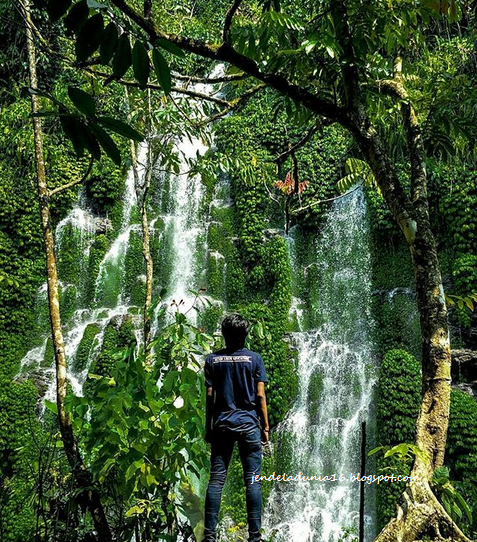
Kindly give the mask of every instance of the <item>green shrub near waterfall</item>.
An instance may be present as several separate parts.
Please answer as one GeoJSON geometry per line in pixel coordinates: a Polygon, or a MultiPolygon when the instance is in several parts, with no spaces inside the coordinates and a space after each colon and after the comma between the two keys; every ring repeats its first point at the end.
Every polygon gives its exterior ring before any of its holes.
{"type": "MultiPolygon", "coordinates": [[[[205,386],[198,354],[210,351],[212,338],[188,322],[184,314],[176,312],[174,322],[163,329],[154,342],[156,355],[154,365],[146,367],[142,350],[137,356],[134,345],[125,349],[111,348],[108,368],[97,366],[88,380],[88,397],[68,396],[68,408],[73,417],[74,428],[96,482],[100,488],[103,502],[117,510],[121,519],[111,524],[118,535],[118,540],[129,540],[133,535],[136,524],[142,539],[153,540],[163,538],[171,525],[176,537],[178,528],[177,515],[181,513],[190,519],[190,527],[199,539],[203,512],[198,505],[192,510],[185,506],[187,500],[198,501],[192,486],[194,476],[200,477],[207,465],[207,451],[204,439],[205,415],[205,386]],[[180,499],[175,498],[178,491],[182,494],[180,499]]],[[[129,331],[124,323],[117,333],[117,339],[124,341],[129,331]]],[[[110,327],[111,343],[114,338],[110,327]]]]}
{"type": "MultiPolygon", "coordinates": [[[[388,352],[381,362],[376,403],[376,446],[393,446],[402,442],[413,443],[415,433],[417,417],[421,400],[420,394],[421,386],[420,364],[412,355],[405,351],[395,349],[388,352]]],[[[377,515],[378,529],[382,528],[395,513],[395,505],[405,486],[404,482],[380,483],[377,487],[377,515]]],[[[377,469],[390,466],[395,474],[403,474],[408,475],[411,467],[410,461],[404,465],[394,460],[386,460],[381,457],[377,461],[377,469]]]]}
{"type": "Polygon", "coordinates": [[[473,397],[459,390],[453,389],[451,395],[449,425],[446,449],[445,465],[451,469],[449,478],[453,481],[458,481],[455,485],[472,510],[473,521],[471,525],[466,524],[463,531],[474,540],[477,533],[477,413],[477,402],[473,397]]]}

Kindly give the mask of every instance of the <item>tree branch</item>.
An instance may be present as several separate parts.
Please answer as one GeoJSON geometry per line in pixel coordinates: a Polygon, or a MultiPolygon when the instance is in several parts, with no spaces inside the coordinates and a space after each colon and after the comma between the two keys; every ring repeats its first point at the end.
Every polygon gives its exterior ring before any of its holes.
{"type": "Polygon", "coordinates": [[[252,88],[247,91],[241,96],[233,100],[226,108],[209,118],[204,121],[198,123],[198,126],[209,124],[216,121],[225,116],[231,112],[237,109],[242,105],[252,96],[257,92],[267,86],[265,84],[261,83],[252,88]]]}
{"type": "Polygon", "coordinates": [[[363,186],[363,184],[361,183],[351,190],[343,194],[334,197],[316,201],[303,207],[301,207],[290,212],[290,214],[294,214],[294,215],[320,204],[336,200],[344,197],[354,192],[363,186]]]}
{"type": "Polygon", "coordinates": [[[171,72],[171,75],[177,80],[195,83],[211,84],[220,83],[243,80],[248,78],[251,76],[245,73],[239,74],[234,74],[226,75],[219,77],[211,78],[203,77],[191,76],[180,74],[176,72],[171,72]]]}
{"type": "Polygon", "coordinates": [[[62,192],[77,185],[82,184],[86,180],[90,173],[94,162],[94,159],[91,155],[90,159],[89,164],[86,171],[82,177],[64,185],[62,185],[48,192],[48,197],[52,197],[52,196],[62,192]]]}
{"type": "MultiPolygon", "coordinates": [[[[182,87],[171,87],[171,91],[209,101],[221,106],[229,106],[230,102],[219,98],[195,91],[190,90],[182,87]]],[[[138,82],[122,79],[118,79],[117,82],[128,87],[143,88],[138,82]]],[[[107,79],[112,76],[108,73],[93,69],[86,70],[90,73],[101,77],[107,79]]],[[[149,83],[144,87],[153,90],[163,90],[159,84],[149,83]]]]}
{"type": "Polygon", "coordinates": [[[233,4],[228,11],[226,15],[222,34],[222,38],[224,43],[229,43],[230,37],[230,30],[233,18],[235,14],[240,6],[242,0],[235,0],[233,4]]]}
{"type": "Polygon", "coordinates": [[[197,39],[165,33],[156,26],[154,22],[147,20],[131,7],[123,0],[111,0],[114,5],[146,32],[153,44],[158,37],[176,45],[183,50],[218,61],[226,62],[240,69],[273,88],[297,101],[315,113],[340,123],[347,128],[351,125],[347,110],[317,96],[306,89],[287,80],[284,76],[274,73],[262,72],[258,64],[253,60],[239,53],[226,42],[219,45],[212,45],[197,39]]]}
{"type": "Polygon", "coordinates": [[[425,159],[425,151],[422,139],[422,133],[416,113],[411,103],[409,95],[404,85],[402,74],[402,57],[398,55],[395,59],[393,69],[393,79],[384,80],[378,81],[378,89],[382,90],[387,94],[399,100],[405,128],[411,163],[411,201],[417,205],[423,205],[427,197],[427,175],[425,159]]]}
{"type": "Polygon", "coordinates": [[[294,145],[289,147],[286,151],[283,152],[275,158],[275,162],[280,162],[284,160],[288,155],[292,154],[307,143],[320,128],[317,126],[313,126],[305,135],[305,136],[294,145]]]}

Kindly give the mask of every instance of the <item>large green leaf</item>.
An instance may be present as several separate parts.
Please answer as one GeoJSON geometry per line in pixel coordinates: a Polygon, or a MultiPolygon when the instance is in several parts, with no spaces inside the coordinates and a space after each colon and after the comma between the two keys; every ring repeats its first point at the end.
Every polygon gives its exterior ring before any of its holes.
{"type": "Polygon", "coordinates": [[[136,41],[132,53],[132,59],[134,75],[136,79],[139,83],[142,88],[146,87],[150,71],[150,67],[148,54],[144,46],[140,41],[136,41]]]}
{"type": "Polygon", "coordinates": [[[76,41],[75,50],[78,61],[83,61],[90,57],[97,49],[101,43],[104,25],[103,16],[99,13],[98,13],[87,20],[82,27],[77,37],[76,41]]]}
{"type": "Polygon", "coordinates": [[[61,116],[60,120],[62,127],[71,143],[78,157],[83,156],[85,148],[92,154],[93,158],[98,159],[100,158],[100,151],[99,146],[94,136],[88,128],[85,123],[81,121],[78,117],[72,116],[61,116]]]}
{"type": "Polygon", "coordinates": [[[128,33],[124,33],[119,37],[117,46],[116,51],[113,58],[112,65],[114,75],[119,79],[123,77],[131,65],[132,63],[132,56],[130,43],[128,33]]]}
{"type": "Polygon", "coordinates": [[[155,45],[157,45],[161,47],[171,53],[182,58],[185,57],[184,51],[183,51],[176,45],[162,38],[158,38],[155,42],[155,45]]]}
{"type": "Polygon", "coordinates": [[[102,36],[102,40],[100,46],[100,56],[102,64],[108,64],[112,58],[117,46],[118,42],[118,32],[116,26],[112,21],[106,27],[104,31],[102,36]]]}
{"type": "Polygon", "coordinates": [[[90,125],[91,130],[106,153],[113,161],[118,167],[121,163],[121,157],[120,152],[118,148],[113,140],[107,132],[101,127],[97,125],[90,125]]]}
{"type": "Polygon", "coordinates": [[[171,76],[169,67],[163,55],[155,48],[153,51],[152,56],[155,72],[158,79],[160,85],[166,94],[169,94],[171,87],[171,76]]]}
{"type": "Polygon", "coordinates": [[[77,109],[83,113],[88,116],[94,116],[96,112],[96,105],[93,97],[81,89],[69,86],[68,89],[68,95],[71,100],[77,109]]]}
{"type": "Polygon", "coordinates": [[[140,142],[144,140],[144,135],[140,133],[127,124],[119,120],[109,117],[103,116],[98,118],[98,122],[102,124],[106,128],[122,136],[126,137],[135,141],[140,142]]]}
{"type": "Polygon", "coordinates": [[[76,3],[69,11],[64,21],[65,26],[68,32],[78,34],[85,22],[88,18],[89,14],[89,8],[87,4],[86,0],[82,0],[76,3]]]}

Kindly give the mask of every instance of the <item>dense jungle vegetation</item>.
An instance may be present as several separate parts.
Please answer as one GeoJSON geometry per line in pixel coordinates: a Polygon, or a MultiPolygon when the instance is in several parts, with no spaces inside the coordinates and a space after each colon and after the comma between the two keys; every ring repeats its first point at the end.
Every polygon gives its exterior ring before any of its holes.
{"type": "MultiPolygon", "coordinates": [[[[477,536],[477,219],[477,2],[466,0],[326,1],[242,0],[155,2],[148,0],[0,0],[0,542],[202,540],[203,491],[207,476],[209,450],[204,441],[203,355],[222,345],[217,329],[224,311],[240,311],[253,324],[247,345],[262,354],[269,377],[267,392],[275,454],[264,458],[263,473],[284,472],[294,463],[291,442],[278,428],[296,402],[299,384],[298,354],[292,336],[322,328],[323,285],[313,256],[331,206],[348,191],[364,190],[369,228],[372,343],[377,363],[369,449],[382,447],[368,460],[374,471],[420,475],[420,483],[379,484],[365,511],[374,519],[376,541],[470,540],[477,536]],[[168,229],[178,192],[195,178],[200,184],[191,230],[197,231],[186,259],[192,270],[184,291],[177,292],[177,252],[185,249],[168,229]],[[179,296],[191,295],[195,308],[183,312],[179,296]]],[[[239,455],[233,459],[220,513],[227,538],[242,541],[246,518],[239,455]]],[[[313,374],[307,396],[309,419],[316,418],[323,400],[323,375],[313,374]]],[[[337,315],[348,311],[346,290],[334,306],[337,315]]],[[[355,536],[355,525],[344,525],[343,539],[355,536]]],[[[273,482],[264,482],[265,505],[273,489],[273,482]]]]}

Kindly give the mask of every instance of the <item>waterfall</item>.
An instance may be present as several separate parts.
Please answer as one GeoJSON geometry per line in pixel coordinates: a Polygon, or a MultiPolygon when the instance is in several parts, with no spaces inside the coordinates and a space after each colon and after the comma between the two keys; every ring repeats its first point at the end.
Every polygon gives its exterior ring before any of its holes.
{"type": "MultiPolygon", "coordinates": [[[[57,226],[55,232],[55,249],[57,256],[60,282],[63,331],[68,368],[67,377],[76,395],[82,395],[82,388],[93,363],[101,351],[107,327],[112,323],[119,326],[125,317],[131,319],[136,340],[142,340],[142,301],[140,290],[131,292],[131,259],[134,270],[143,266],[142,252],[130,255],[131,245],[141,237],[134,172],[132,167],[127,175],[122,202],[122,219],[115,236],[111,240],[98,268],[92,273],[88,266],[90,252],[99,231],[105,229],[104,218],[94,216],[81,191],[77,204],[57,226]],[[84,344],[84,337],[88,337],[88,348],[84,344]]],[[[166,298],[158,305],[152,328],[153,336],[165,322],[158,320],[157,314],[161,306],[182,302],[180,309],[194,319],[195,311],[189,311],[196,297],[190,291],[196,291],[203,285],[207,254],[206,233],[208,224],[202,208],[204,188],[200,175],[189,176],[190,161],[209,149],[200,138],[185,134],[174,141],[174,151],[178,156],[179,170],[174,173],[164,173],[157,164],[153,164],[153,182],[157,187],[155,201],[152,197],[148,208],[150,233],[153,246],[155,298],[162,287],[166,287],[166,298]]],[[[55,397],[55,374],[48,312],[46,283],[39,288],[35,305],[40,333],[21,362],[18,377],[34,374],[42,389],[42,395],[52,401],[55,397]]],[[[149,144],[143,143],[138,146],[137,169],[140,186],[145,176],[149,144]]],[[[200,93],[212,92],[206,85],[197,84],[190,87],[200,93]]],[[[144,284],[145,277],[139,272],[132,280],[136,285],[144,284]]],[[[223,72],[223,66],[217,66],[210,76],[217,76],[223,72]]],[[[195,115],[198,119],[203,112],[198,101],[195,115]]]]}
{"type": "MultiPolygon", "coordinates": [[[[369,235],[364,194],[360,191],[355,191],[335,201],[325,218],[320,236],[316,241],[312,262],[305,270],[296,268],[297,251],[293,230],[288,242],[294,276],[305,275],[314,267],[317,283],[317,295],[310,300],[309,308],[319,325],[313,329],[305,331],[306,325],[304,303],[302,299],[294,299],[291,316],[297,321],[299,331],[291,334],[298,353],[298,396],[294,405],[283,422],[276,429],[276,454],[287,475],[324,476],[358,474],[360,466],[361,421],[370,419],[373,390],[376,381],[375,358],[371,335],[370,297],[371,293],[369,235]]],[[[337,542],[342,534],[341,528],[358,527],[359,486],[357,482],[323,481],[275,482],[267,505],[265,524],[267,535],[277,542],[337,542]]],[[[374,526],[369,508],[366,519],[366,539],[370,539],[374,526]]]]}

